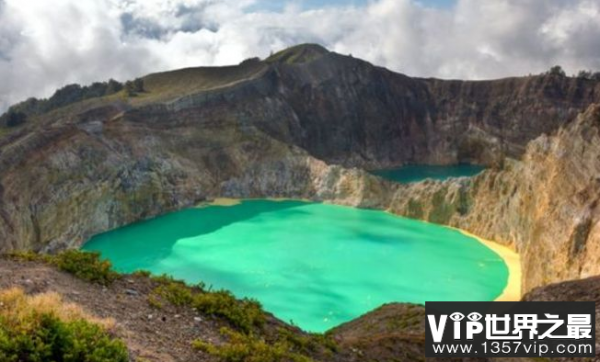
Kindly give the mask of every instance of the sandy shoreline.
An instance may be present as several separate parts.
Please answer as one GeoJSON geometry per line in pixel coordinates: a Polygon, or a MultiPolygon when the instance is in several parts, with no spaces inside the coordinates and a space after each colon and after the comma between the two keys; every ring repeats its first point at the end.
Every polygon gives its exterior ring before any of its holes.
{"type": "Polygon", "coordinates": [[[240,204],[242,200],[241,199],[227,198],[217,198],[211,201],[203,202],[197,206],[200,206],[198,207],[211,206],[232,206],[240,204]]]}
{"type": "MultiPolygon", "coordinates": [[[[210,201],[200,203],[197,207],[212,206],[234,206],[240,204],[244,199],[224,198],[216,198],[210,201]]],[[[290,201],[313,202],[307,199],[289,198],[260,198],[259,200],[264,200],[278,202],[290,201]]],[[[246,199],[247,200],[253,200],[251,199],[246,199]]]]}
{"type": "Polygon", "coordinates": [[[521,279],[522,275],[520,257],[517,253],[510,248],[489,240],[484,239],[461,229],[453,228],[454,229],[469,237],[476,239],[500,256],[504,261],[508,269],[508,279],[507,284],[501,295],[500,294],[494,301],[520,301],[521,297],[521,279]]]}

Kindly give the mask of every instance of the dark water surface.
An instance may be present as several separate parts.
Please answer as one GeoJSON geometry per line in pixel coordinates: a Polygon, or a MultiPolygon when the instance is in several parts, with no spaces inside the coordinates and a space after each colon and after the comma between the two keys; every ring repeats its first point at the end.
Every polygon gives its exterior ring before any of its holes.
{"type": "Polygon", "coordinates": [[[397,169],[372,171],[373,174],[383,177],[387,179],[401,183],[407,183],[423,181],[425,179],[444,180],[453,177],[470,177],[482,172],[485,168],[482,166],[464,164],[459,165],[445,166],[436,166],[414,165],[404,166],[397,169]]]}

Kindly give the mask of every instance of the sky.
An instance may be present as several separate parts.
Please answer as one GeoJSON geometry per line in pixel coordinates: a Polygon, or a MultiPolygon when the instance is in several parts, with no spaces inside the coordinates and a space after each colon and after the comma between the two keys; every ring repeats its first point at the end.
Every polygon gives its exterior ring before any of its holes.
{"type": "Polygon", "coordinates": [[[258,0],[0,0],[0,112],[9,105],[32,96],[47,97],[57,88],[70,83],[86,84],[111,78],[123,81],[149,73],[185,67],[236,64],[249,57],[266,57],[272,52],[300,43],[318,43],[341,54],[348,54],[411,76],[463,79],[487,79],[540,73],[557,64],[562,65],[569,75],[583,69],[600,70],[600,0],[296,0],[290,1],[258,0]]]}
{"type": "MultiPolygon", "coordinates": [[[[302,9],[314,9],[330,7],[349,6],[362,6],[370,4],[368,0],[328,0],[324,1],[320,0],[305,0],[296,2],[302,9]]],[[[279,11],[285,8],[286,2],[279,0],[258,0],[253,6],[248,9],[253,10],[264,10],[279,11]]],[[[441,8],[448,8],[453,6],[457,2],[454,0],[421,0],[418,2],[425,6],[441,8]]]]}

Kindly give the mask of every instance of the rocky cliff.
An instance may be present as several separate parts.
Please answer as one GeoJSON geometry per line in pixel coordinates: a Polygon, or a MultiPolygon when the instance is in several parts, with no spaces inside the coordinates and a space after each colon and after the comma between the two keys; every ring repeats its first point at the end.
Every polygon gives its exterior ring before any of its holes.
{"type": "Polygon", "coordinates": [[[543,133],[551,132],[595,101],[600,101],[600,83],[581,79],[549,76],[540,76],[476,82],[446,81],[431,79],[417,79],[397,74],[355,59],[332,53],[326,53],[312,62],[301,64],[282,64],[275,67],[270,75],[277,85],[278,93],[274,100],[281,101],[290,112],[292,122],[263,122],[260,126],[265,132],[286,142],[298,145],[315,157],[330,163],[367,168],[391,167],[406,163],[423,163],[446,164],[461,162],[495,164],[505,156],[517,157],[521,155],[527,142],[543,133]]]}
{"type": "Polygon", "coordinates": [[[144,77],[146,91],[133,98],[120,94],[73,104],[36,117],[16,129],[0,131],[0,250],[29,249],[48,251],[77,246],[96,233],[219,196],[246,197],[300,197],[369,207],[388,208],[397,213],[460,227],[515,246],[525,255],[528,287],[576,275],[595,272],[593,264],[594,247],[587,236],[596,235],[593,208],[585,203],[596,192],[590,183],[593,149],[576,145],[595,139],[592,131],[576,136],[585,123],[562,130],[554,137],[544,136],[531,144],[522,162],[512,161],[504,164],[504,156],[521,157],[529,140],[554,131],[592,103],[600,100],[600,84],[589,80],[551,76],[541,76],[477,82],[448,81],[412,78],[313,46],[299,46],[262,61],[250,60],[236,67],[189,69],[144,77]],[[402,187],[369,175],[362,168],[388,167],[411,163],[451,163],[467,161],[504,167],[501,171],[489,171],[477,179],[402,187]],[[541,260],[556,260],[557,266],[547,265],[541,260]]]}
{"type": "Polygon", "coordinates": [[[582,278],[600,274],[600,207],[600,105],[593,105],[575,120],[551,135],[543,135],[530,142],[521,160],[508,159],[501,169],[490,169],[471,179],[463,178],[443,182],[427,181],[411,185],[390,187],[386,184],[371,180],[370,176],[362,175],[354,178],[354,185],[371,183],[371,187],[358,187],[349,193],[341,189],[335,189],[331,198],[337,202],[360,205],[367,202],[376,207],[389,209],[393,213],[458,227],[492,240],[512,246],[521,254],[523,273],[523,286],[526,292],[535,287],[559,281],[582,278]],[[382,193],[377,187],[384,188],[382,193]]]}

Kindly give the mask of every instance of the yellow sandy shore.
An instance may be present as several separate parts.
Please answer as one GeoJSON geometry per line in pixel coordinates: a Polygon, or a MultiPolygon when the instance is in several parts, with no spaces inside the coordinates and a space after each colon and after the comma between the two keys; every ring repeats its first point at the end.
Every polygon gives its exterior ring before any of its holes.
{"type": "MultiPolygon", "coordinates": [[[[242,199],[226,198],[217,198],[212,201],[201,203],[197,206],[201,207],[210,205],[219,206],[232,206],[237,205],[241,203],[242,199]]],[[[261,200],[265,200],[278,202],[287,201],[301,201],[307,202],[311,201],[307,199],[289,198],[261,198],[261,200]]]]}
{"type": "Polygon", "coordinates": [[[232,206],[237,205],[241,203],[241,199],[225,198],[216,198],[210,202],[204,203],[203,203],[199,206],[206,206],[210,205],[221,206],[232,206]]]}
{"type": "MultiPolygon", "coordinates": [[[[499,255],[504,261],[507,266],[509,275],[507,284],[501,295],[496,298],[496,301],[519,301],[521,298],[521,267],[519,255],[511,249],[495,242],[484,239],[458,228],[448,227],[458,231],[467,236],[477,240],[499,255]]],[[[230,198],[217,198],[208,202],[199,204],[198,207],[202,207],[210,205],[227,206],[233,206],[239,204],[243,200],[230,198]]],[[[280,201],[293,200],[298,201],[298,199],[276,198],[270,198],[267,200],[276,201],[280,201]]],[[[309,201],[307,200],[299,200],[302,201],[309,201]]]]}
{"type": "Polygon", "coordinates": [[[519,301],[521,298],[521,281],[522,275],[520,257],[517,253],[508,247],[499,244],[495,242],[484,239],[463,230],[454,228],[464,234],[477,240],[499,255],[504,261],[507,266],[509,274],[507,284],[501,295],[496,298],[496,301],[519,301]]]}

